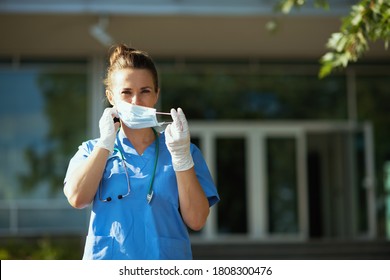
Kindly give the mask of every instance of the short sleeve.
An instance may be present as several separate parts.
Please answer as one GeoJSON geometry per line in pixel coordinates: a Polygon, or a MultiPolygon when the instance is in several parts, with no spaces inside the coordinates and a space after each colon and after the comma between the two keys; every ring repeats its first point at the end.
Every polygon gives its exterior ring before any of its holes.
{"type": "Polygon", "coordinates": [[[201,152],[197,146],[191,143],[191,153],[193,158],[196,175],[202,187],[209,202],[210,207],[217,203],[220,199],[213,179],[211,175],[208,167],[201,152]]]}
{"type": "Polygon", "coordinates": [[[96,140],[89,140],[91,141],[84,142],[78,147],[78,151],[75,154],[70,160],[66,173],[64,180],[64,185],[67,182],[68,178],[72,173],[75,170],[86,160],[91,153],[93,149],[95,141],[96,140]]]}

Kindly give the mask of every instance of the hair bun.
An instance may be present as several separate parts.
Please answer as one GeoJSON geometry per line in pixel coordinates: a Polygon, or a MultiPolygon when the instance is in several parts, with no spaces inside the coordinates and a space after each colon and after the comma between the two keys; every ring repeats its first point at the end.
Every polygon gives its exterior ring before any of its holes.
{"type": "Polygon", "coordinates": [[[107,70],[107,75],[104,83],[109,89],[111,86],[111,79],[112,73],[119,70],[126,69],[144,69],[148,70],[152,74],[155,88],[156,92],[159,88],[158,79],[158,75],[157,70],[154,63],[152,59],[146,52],[132,48],[128,47],[127,45],[122,43],[111,47],[110,51],[109,60],[110,65],[107,70]]]}
{"type": "Polygon", "coordinates": [[[131,53],[136,52],[136,49],[128,47],[126,44],[120,44],[115,46],[114,46],[111,52],[109,62],[110,60],[110,65],[113,65],[119,58],[124,57],[131,55],[131,53]]]}

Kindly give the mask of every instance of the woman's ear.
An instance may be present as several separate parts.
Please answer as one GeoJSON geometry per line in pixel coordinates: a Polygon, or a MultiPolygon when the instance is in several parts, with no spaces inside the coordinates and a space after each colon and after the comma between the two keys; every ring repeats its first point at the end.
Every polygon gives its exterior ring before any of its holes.
{"type": "Polygon", "coordinates": [[[116,105],[115,104],[114,101],[114,97],[112,92],[110,90],[106,90],[106,93],[105,91],[107,99],[112,106],[116,105]]]}

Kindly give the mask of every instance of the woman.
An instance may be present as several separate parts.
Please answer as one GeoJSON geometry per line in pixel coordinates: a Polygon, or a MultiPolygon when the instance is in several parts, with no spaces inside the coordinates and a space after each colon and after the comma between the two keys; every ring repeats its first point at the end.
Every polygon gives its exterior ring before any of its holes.
{"type": "Polygon", "coordinates": [[[181,109],[171,109],[172,123],[168,125],[163,133],[157,133],[153,126],[157,125],[155,108],[160,94],[157,70],[151,58],[144,52],[133,49],[122,44],[115,47],[110,57],[110,63],[105,81],[107,99],[113,107],[105,109],[99,122],[100,138],[84,142],[70,161],[64,182],[64,192],[70,204],[76,208],[83,208],[93,203],[88,234],[85,246],[83,259],[192,259],[191,247],[187,228],[197,231],[205,225],[211,206],[220,200],[207,166],[198,148],[190,142],[190,136],[186,117],[181,109]],[[120,122],[115,121],[119,116],[120,122]]]}

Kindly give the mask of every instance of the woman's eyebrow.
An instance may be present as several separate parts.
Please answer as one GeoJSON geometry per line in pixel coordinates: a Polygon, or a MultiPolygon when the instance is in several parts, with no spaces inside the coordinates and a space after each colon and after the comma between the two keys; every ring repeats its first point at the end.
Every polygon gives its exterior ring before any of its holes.
{"type": "MultiPolygon", "coordinates": [[[[139,88],[141,89],[139,90],[147,90],[145,89],[149,90],[151,90],[154,88],[150,86],[144,86],[139,88]]],[[[124,89],[123,87],[121,91],[131,91],[134,89],[126,87],[124,89]]]]}

